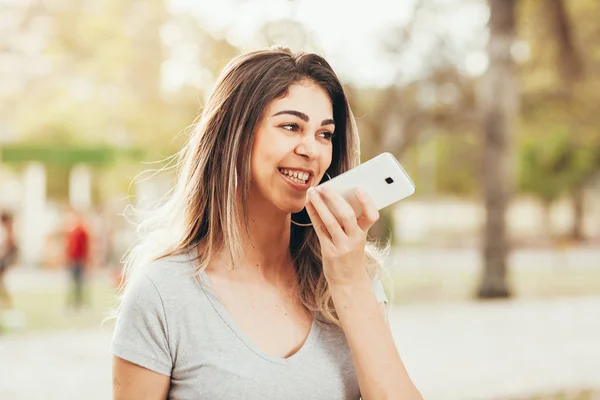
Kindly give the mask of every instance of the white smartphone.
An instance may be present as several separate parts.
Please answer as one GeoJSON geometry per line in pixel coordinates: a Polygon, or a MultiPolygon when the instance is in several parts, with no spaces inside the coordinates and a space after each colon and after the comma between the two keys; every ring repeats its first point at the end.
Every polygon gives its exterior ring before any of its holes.
{"type": "Polygon", "coordinates": [[[373,199],[378,211],[415,193],[415,185],[404,169],[398,161],[392,154],[385,152],[321,184],[320,186],[332,188],[348,201],[358,217],[362,214],[362,207],[356,198],[354,192],[357,187],[363,190],[373,199]]]}

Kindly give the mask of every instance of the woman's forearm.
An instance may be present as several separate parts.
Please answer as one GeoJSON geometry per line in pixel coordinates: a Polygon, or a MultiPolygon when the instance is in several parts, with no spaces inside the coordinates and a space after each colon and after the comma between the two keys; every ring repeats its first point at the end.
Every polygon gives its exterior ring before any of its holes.
{"type": "Polygon", "coordinates": [[[364,400],[381,399],[423,399],[410,378],[397,351],[391,332],[379,307],[369,278],[365,275],[364,282],[360,282],[353,285],[337,286],[330,287],[331,292],[336,309],[352,355],[362,396],[364,400]]]}

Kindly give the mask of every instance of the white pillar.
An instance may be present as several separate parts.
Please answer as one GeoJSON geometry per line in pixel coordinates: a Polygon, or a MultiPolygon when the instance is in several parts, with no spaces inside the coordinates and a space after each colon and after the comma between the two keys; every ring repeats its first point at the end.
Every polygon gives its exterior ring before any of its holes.
{"type": "Polygon", "coordinates": [[[90,168],[85,165],[77,165],[72,167],[69,178],[69,201],[71,206],[78,211],[85,211],[89,209],[91,205],[92,185],[92,176],[90,168]]]}
{"type": "Polygon", "coordinates": [[[22,208],[20,222],[20,234],[21,262],[26,266],[39,265],[43,260],[46,236],[48,225],[46,211],[46,172],[42,163],[30,163],[25,169],[23,176],[23,191],[22,208]]]}

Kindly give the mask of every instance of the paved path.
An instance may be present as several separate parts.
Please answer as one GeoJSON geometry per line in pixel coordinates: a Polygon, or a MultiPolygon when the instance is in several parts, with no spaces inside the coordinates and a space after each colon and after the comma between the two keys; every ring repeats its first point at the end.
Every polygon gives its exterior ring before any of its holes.
{"type": "Polygon", "coordinates": [[[61,399],[76,400],[106,400],[111,398],[110,356],[109,352],[110,330],[93,330],[38,334],[20,337],[14,336],[0,338],[0,400],[57,400],[61,399]]]}
{"type": "Polygon", "coordinates": [[[391,324],[398,347],[407,367],[426,399],[498,399],[516,396],[554,392],[567,389],[591,389],[600,390],[600,297],[573,299],[456,304],[447,306],[431,305],[403,307],[392,312],[391,324]]]}
{"type": "MultiPolygon", "coordinates": [[[[600,389],[600,297],[538,301],[520,301],[440,305],[413,305],[390,310],[390,322],[398,346],[409,371],[426,399],[440,400],[496,399],[570,389],[600,389]]],[[[7,400],[41,399],[48,400],[68,399],[103,400],[110,398],[110,357],[108,353],[110,329],[86,331],[79,331],[0,337],[0,399],[7,400]]]]}

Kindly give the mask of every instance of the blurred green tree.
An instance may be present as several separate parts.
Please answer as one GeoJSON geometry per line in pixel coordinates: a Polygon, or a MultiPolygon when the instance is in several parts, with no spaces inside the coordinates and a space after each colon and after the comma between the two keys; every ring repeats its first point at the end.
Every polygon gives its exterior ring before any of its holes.
{"type": "MultiPolygon", "coordinates": [[[[523,16],[520,20],[521,37],[528,43],[529,60],[521,66],[523,131],[524,139],[524,158],[531,157],[532,145],[537,142],[541,147],[546,140],[553,141],[553,136],[559,135],[563,148],[553,152],[559,159],[568,159],[573,161],[564,164],[562,175],[568,175],[569,179],[558,177],[554,169],[540,169],[541,164],[532,175],[536,175],[540,181],[554,182],[556,195],[553,201],[564,194],[571,197],[574,218],[570,236],[575,240],[584,240],[583,227],[585,190],[600,174],[600,166],[595,155],[600,144],[600,131],[595,128],[600,122],[600,116],[597,112],[600,94],[595,88],[600,84],[599,74],[595,73],[600,69],[600,60],[593,45],[598,39],[597,21],[600,16],[600,4],[593,1],[565,2],[554,0],[549,8],[532,0],[522,3],[523,16]],[[577,21],[575,29],[570,21],[577,21]]],[[[528,184],[535,184],[528,176],[522,179],[522,188],[532,193],[539,189],[528,184]]],[[[539,193],[546,203],[549,197],[539,193]]],[[[548,151],[544,149],[547,166],[548,151]]],[[[525,164],[520,171],[527,173],[525,164]]]]}
{"type": "Polygon", "coordinates": [[[581,147],[566,130],[556,130],[547,132],[543,141],[531,139],[525,140],[521,150],[519,185],[522,192],[534,194],[541,200],[545,211],[545,232],[551,239],[553,230],[550,220],[550,207],[563,193],[573,191],[585,180],[596,161],[595,154],[597,150],[592,147],[581,147]]]}
{"type": "MultiPolygon", "coordinates": [[[[146,149],[147,159],[154,161],[169,156],[180,148],[185,138],[186,127],[191,124],[201,107],[202,93],[208,90],[218,72],[237,50],[225,40],[213,37],[203,30],[199,22],[188,15],[173,15],[168,12],[165,0],[107,0],[88,2],[67,0],[60,2],[30,2],[19,4],[12,9],[16,23],[10,25],[0,43],[7,43],[0,50],[10,54],[18,65],[11,80],[20,82],[22,89],[0,94],[0,119],[14,128],[16,142],[60,143],[65,146],[106,145],[126,148],[138,145],[146,149]],[[36,44],[29,49],[17,46],[23,37],[36,44]],[[187,66],[187,71],[167,68],[174,64],[187,66]],[[185,57],[187,62],[183,63],[176,57],[185,57]],[[171,35],[173,26],[178,31],[171,35]],[[35,63],[38,69],[30,68],[35,63]]],[[[122,184],[110,186],[125,192],[131,180],[142,167],[122,164],[118,171],[109,168],[103,171],[122,184]]],[[[49,181],[64,181],[64,173],[49,169],[49,181]]]]}

